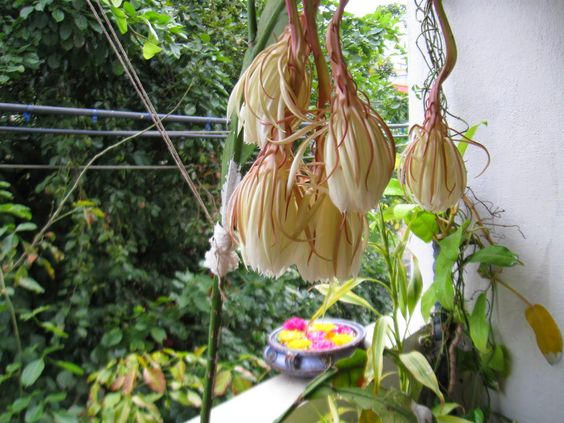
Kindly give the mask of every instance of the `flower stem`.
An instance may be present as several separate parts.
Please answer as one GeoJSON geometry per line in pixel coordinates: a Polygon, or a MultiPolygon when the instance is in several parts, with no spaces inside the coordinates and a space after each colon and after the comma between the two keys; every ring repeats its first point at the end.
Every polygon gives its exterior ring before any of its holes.
{"type": "MultiPolygon", "coordinates": [[[[219,339],[223,301],[220,285],[221,282],[219,276],[214,278],[211,295],[211,303],[210,320],[208,336],[207,367],[207,375],[200,417],[200,423],[209,423],[213,399],[213,389],[217,367],[217,363],[219,347],[219,339]]],[[[280,0],[261,34],[257,34],[255,1],[247,0],[249,25],[248,38],[249,48],[243,62],[241,74],[249,66],[252,61],[266,46],[285,6],[284,0],[280,0]]],[[[230,160],[233,160],[237,166],[240,166],[243,157],[243,140],[242,135],[238,133],[238,120],[235,116],[231,121],[231,136],[227,139],[222,160],[222,182],[225,177],[230,160]]]]}
{"type": "Polygon", "coordinates": [[[253,48],[256,37],[257,31],[256,6],[255,0],[247,0],[247,4],[248,26],[248,44],[249,48],[253,48]]]}
{"type": "Polygon", "coordinates": [[[211,297],[211,309],[209,330],[208,337],[208,349],[207,354],[208,356],[206,372],[207,374],[202,406],[201,413],[201,423],[209,423],[213,398],[213,389],[215,380],[218,356],[219,338],[219,334],[221,325],[222,301],[220,287],[220,279],[218,275],[213,281],[211,297]]]}

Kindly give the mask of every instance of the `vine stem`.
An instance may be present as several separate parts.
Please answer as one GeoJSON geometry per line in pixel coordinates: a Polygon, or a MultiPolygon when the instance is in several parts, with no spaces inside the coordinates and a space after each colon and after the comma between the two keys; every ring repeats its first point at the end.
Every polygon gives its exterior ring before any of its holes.
{"type": "Polygon", "coordinates": [[[529,307],[532,307],[533,305],[526,297],[510,285],[505,282],[497,277],[492,277],[492,281],[499,284],[511,292],[515,295],[529,307]]]}
{"type": "Polygon", "coordinates": [[[4,297],[9,309],[17,348],[17,360],[20,364],[20,369],[18,369],[18,382],[20,394],[21,397],[22,392],[22,388],[21,379],[19,375],[21,371],[22,357],[22,349],[21,338],[19,332],[16,313],[15,308],[7,291],[4,279],[4,273],[0,267],[0,288],[1,292],[4,297]]]}

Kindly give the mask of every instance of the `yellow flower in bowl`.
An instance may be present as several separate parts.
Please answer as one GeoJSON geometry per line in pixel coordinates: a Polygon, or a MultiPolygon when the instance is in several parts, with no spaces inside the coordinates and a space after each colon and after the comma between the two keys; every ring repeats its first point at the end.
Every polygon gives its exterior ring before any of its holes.
{"type": "Polygon", "coordinates": [[[355,337],[354,335],[346,333],[334,333],[334,332],[328,335],[329,339],[337,346],[342,346],[347,344],[353,341],[355,337]]]}
{"type": "Polygon", "coordinates": [[[315,331],[320,331],[322,332],[329,333],[338,327],[334,324],[332,323],[328,323],[316,322],[311,325],[311,329],[315,331]]]}
{"type": "Polygon", "coordinates": [[[287,348],[292,349],[301,350],[305,350],[309,349],[313,342],[308,339],[302,338],[304,339],[294,339],[290,341],[286,344],[287,348]]]}

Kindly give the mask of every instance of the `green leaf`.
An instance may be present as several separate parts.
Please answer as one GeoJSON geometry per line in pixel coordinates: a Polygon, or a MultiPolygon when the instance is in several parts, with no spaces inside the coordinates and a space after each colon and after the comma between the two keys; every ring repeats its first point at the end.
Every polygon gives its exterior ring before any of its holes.
{"type": "Polygon", "coordinates": [[[166,337],[166,332],[161,328],[157,327],[153,327],[150,331],[151,336],[157,343],[161,344],[164,340],[166,337]]]}
{"type": "Polygon", "coordinates": [[[492,369],[499,373],[501,376],[506,377],[509,375],[510,368],[508,360],[508,355],[503,345],[496,345],[487,364],[492,369]]]}
{"type": "Polygon", "coordinates": [[[468,226],[470,222],[468,220],[458,227],[456,231],[445,238],[439,242],[440,248],[440,255],[444,255],[449,261],[455,262],[458,258],[460,251],[460,246],[462,242],[464,232],[468,226]]]}
{"type": "Polygon", "coordinates": [[[383,356],[386,339],[392,327],[393,322],[390,316],[383,316],[376,321],[374,328],[371,350],[372,363],[374,371],[374,391],[377,395],[379,391],[382,378],[383,368],[383,356]]]}
{"type": "Polygon", "coordinates": [[[30,220],[32,216],[30,209],[28,207],[18,204],[7,203],[3,204],[0,204],[0,213],[10,214],[19,218],[25,219],[26,220],[30,220]]]}
{"type": "Polygon", "coordinates": [[[88,28],[88,22],[87,18],[83,15],[77,14],[73,15],[73,16],[75,24],[79,30],[84,31],[88,28]]]}
{"type": "Polygon", "coordinates": [[[58,366],[70,372],[79,376],[83,375],[85,371],[79,366],[71,362],[67,361],[62,361],[58,360],[54,363],[58,366]]]}
{"type": "Polygon", "coordinates": [[[383,194],[385,196],[403,196],[404,194],[404,190],[399,181],[397,178],[392,178],[387,185],[383,194]]]}
{"type": "Polygon", "coordinates": [[[382,423],[416,423],[417,420],[411,409],[411,399],[403,393],[394,389],[382,390],[379,395],[375,395],[368,390],[354,387],[348,387],[344,388],[338,388],[328,392],[344,400],[355,404],[362,409],[372,409],[380,418],[382,423]]]}
{"type": "Polygon", "coordinates": [[[26,423],[33,423],[38,421],[43,417],[44,413],[43,405],[44,404],[40,403],[32,407],[27,409],[26,413],[25,414],[24,419],[26,423]]]}
{"type": "Polygon", "coordinates": [[[69,412],[59,410],[61,411],[56,411],[52,412],[53,417],[55,423],[78,423],[79,421],[77,417],[73,414],[69,412]]]}
{"type": "Polygon", "coordinates": [[[147,60],[151,59],[155,54],[159,53],[162,49],[158,46],[152,42],[148,41],[143,45],[143,57],[147,60]]]}
{"type": "Polygon", "coordinates": [[[27,364],[23,371],[21,375],[21,379],[22,385],[26,387],[34,384],[41,375],[45,367],[45,363],[43,359],[39,358],[27,364]]]}
{"type": "Polygon", "coordinates": [[[423,281],[417,257],[413,256],[412,259],[413,259],[410,278],[407,289],[407,305],[410,315],[412,315],[421,296],[423,285],[423,281]]]}
{"type": "Polygon", "coordinates": [[[20,11],[20,18],[21,16],[24,20],[25,19],[34,11],[34,7],[32,6],[25,6],[27,7],[23,7],[20,11]]]}
{"type": "Polygon", "coordinates": [[[418,208],[419,208],[419,206],[415,204],[398,204],[393,207],[393,217],[398,220],[406,218],[412,211],[418,208]]]}
{"type": "Polygon", "coordinates": [[[499,245],[491,245],[477,251],[467,259],[468,262],[475,263],[480,263],[508,267],[518,264],[522,264],[517,255],[506,247],[499,245]]]}
{"type": "Polygon", "coordinates": [[[435,393],[442,403],[444,403],[444,396],[440,390],[436,376],[432,368],[426,358],[418,351],[412,351],[412,352],[401,354],[399,356],[400,361],[417,381],[431,390],[435,393]]]}
{"type": "Polygon", "coordinates": [[[50,322],[44,322],[40,323],[41,327],[51,332],[56,336],[62,338],[68,338],[69,335],[64,331],[60,328],[54,324],[50,322]]]}
{"type": "Polygon", "coordinates": [[[64,12],[60,9],[57,8],[51,12],[52,17],[56,20],[55,21],[59,23],[63,21],[65,16],[64,12]]]}
{"type": "Polygon", "coordinates": [[[115,392],[117,393],[112,393],[108,394],[104,397],[103,404],[104,408],[111,409],[115,407],[119,402],[121,398],[121,393],[119,392],[115,392]]]}
{"type": "Polygon", "coordinates": [[[435,215],[428,212],[422,211],[413,218],[408,218],[406,223],[407,223],[411,231],[422,240],[425,242],[430,242],[433,238],[433,237],[439,230],[435,215]]]}
{"type": "Polygon", "coordinates": [[[488,342],[490,327],[487,316],[487,299],[485,293],[481,293],[475,303],[473,311],[469,318],[469,326],[471,339],[478,350],[482,353],[486,353],[488,349],[488,342]]]}
{"type": "Polygon", "coordinates": [[[453,262],[449,260],[443,255],[439,255],[435,263],[435,275],[433,284],[435,287],[436,298],[446,310],[452,310],[454,306],[454,289],[452,277],[452,272],[453,262]]]}
{"type": "Polygon", "coordinates": [[[48,395],[44,400],[45,403],[57,403],[63,401],[67,397],[67,393],[65,392],[59,392],[48,395]]]}
{"type": "Polygon", "coordinates": [[[113,328],[108,332],[104,333],[101,340],[101,344],[105,347],[111,347],[116,345],[119,344],[123,337],[123,334],[120,328],[113,328]]]}
{"type": "MultiPolygon", "coordinates": [[[[482,121],[482,122],[469,128],[464,134],[464,137],[469,139],[472,140],[478,128],[482,125],[487,125],[487,121],[482,121]]],[[[469,144],[468,142],[460,141],[457,145],[457,149],[458,149],[462,157],[463,157],[466,151],[469,144]]],[[[464,140],[464,138],[461,139],[464,140]]]]}
{"type": "Polygon", "coordinates": [[[136,11],[134,7],[130,2],[126,1],[123,4],[123,8],[126,13],[131,17],[137,16],[136,15],[136,11]]]}
{"type": "Polygon", "coordinates": [[[367,280],[363,278],[353,278],[340,284],[336,283],[332,285],[326,284],[317,285],[316,287],[320,292],[324,292],[325,298],[322,304],[311,317],[311,320],[315,320],[326,313],[331,307],[353,289],[365,281],[367,280]]]}
{"type": "Polygon", "coordinates": [[[31,222],[26,222],[18,225],[15,230],[16,232],[33,231],[37,229],[37,225],[31,222]]]}
{"type": "Polygon", "coordinates": [[[45,292],[44,288],[38,283],[33,279],[29,277],[23,277],[17,280],[17,285],[22,287],[23,288],[36,293],[41,293],[45,292]]]}
{"type": "Polygon", "coordinates": [[[432,412],[435,417],[437,417],[450,414],[451,412],[457,408],[461,408],[461,405],[460,405],[456,403],[452,403],[448,402],[449,403],[439,404],[434,407],[433,406],[432,412]]]}
{"type": "Polygon", "coordinates": [[[117,8],[121,6],[123,0],[111,0],[112,5],[117,8]]]}
{"type": "Polygon", "coordinates": [[[437,291],[436,286],[433,282],[427,289],[421,298],[421,313],[424,319],[424,320],[428,320],[433,307],[437,300],[437,291]]]}
{"type": "MultiPolygon", "coordinates": [[[[365,308],[377,315],[381,314],[366,300],[351,291],[345,292],[338,292],[330,297],[331,306],[337,301],[349,304],[360,306],[365,308]]],[[[320,284],[313,287],[322,294],[326,296],[331,292],[330,290],[331,286],[328,284],[320,284]]]]}
{"type": "Polygon", "coordinates": [[[437,416],[437,422],[440,423],[473,423],[472,421],[466,420],[466,419],[450,415],[445,415],[443,416],[437,416]]]}
{"type": "Polygon", "coordinates": [[[33,396],[29,395],[27,396],[21,397],[17,399],[12,403],[10,407],[10,411],[15,414],[20,412],[27,408],[33,398],[33,396]]]}
{"type": "MultiPolygon", "coordinates": [[[[128,23],[126,18],[125,17],[121,17],[115,16],[116,23],[121,34],[126,34],[128,30],[128,23]]],[[[145,46],[144,49],[145,51],[145,46]]]]}

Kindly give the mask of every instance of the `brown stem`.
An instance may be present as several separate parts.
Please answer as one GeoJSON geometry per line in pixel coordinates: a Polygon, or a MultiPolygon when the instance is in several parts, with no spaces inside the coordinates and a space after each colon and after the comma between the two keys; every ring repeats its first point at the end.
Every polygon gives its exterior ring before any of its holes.
{"type": "Polygon", "coordinates": [[[442,115],[440,107],[440,97],[442,85],[452,71],[457,61],[457,51],[455,39],[442,4],[442,0],[432,0],[433,7],[439,22],[445,42],[445,62],[430,91],[427,107],[426,116],[426,129],[428,130],[433,127],[442,119],[442,115]]]}
{"type": "Polygon", "coordinates": [[[327,29],[327,46],[330,58],[333,77],[337,87],[342,91],[346,91],[346,87],[341,84],[348,84],[348,77],[346,63],[345,63],[341,47],[340,32],[340,26],[344,12],[344,10],[349,0],[340,0],[339,5],[327,29]]]}
{"type": "Polygon", "coordinates": [[[492,277],[492,282],[498,283],[505,288],[511,292],[515,295],[529,307],[532,307],[533,305],[526,297],[510,285],[505,282],[497,277],[492,277]]]}
{"type": "Polygon", "coordinates": [[[316,17],[320,1],[318,0],[304,0],[304,10],[306,18],[306,24],[305,28],[306,38],[313,55],[318,77],[318,97],[317,106],[320,113],[328,104],[330,100],[330,89],[329,70],[321,49],[316,22],[316,17]]]}
{"type": "Polygon", "coordinates": [[[462,326],[458,324],[455,331],[455,336],[449,347],[448,351],[449,357],[449,380],[447,392],[449,397],[452,397],[456,384],[456,376],[457,372],[456,359],[456,349],[462,338],[463,331],[462,326]]]}

